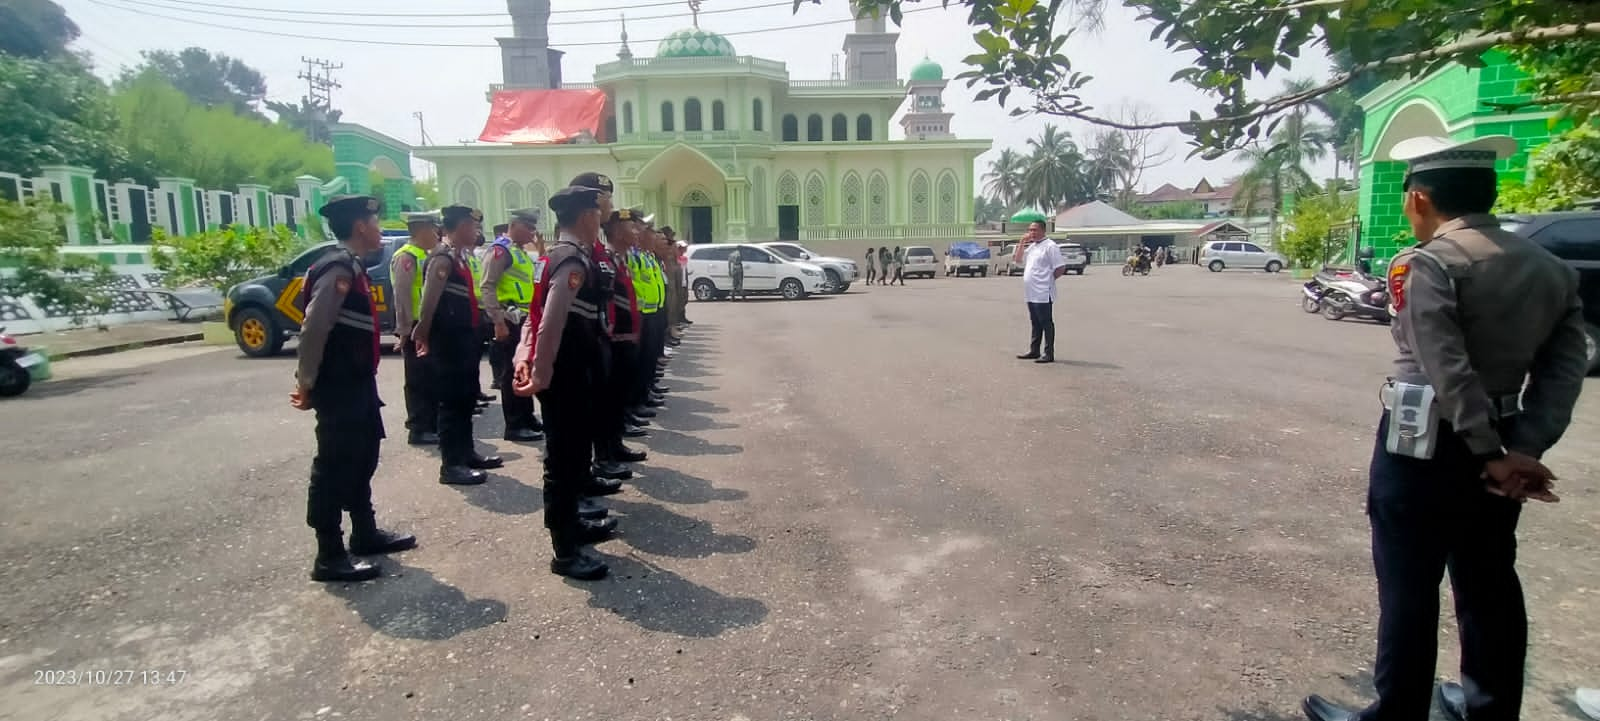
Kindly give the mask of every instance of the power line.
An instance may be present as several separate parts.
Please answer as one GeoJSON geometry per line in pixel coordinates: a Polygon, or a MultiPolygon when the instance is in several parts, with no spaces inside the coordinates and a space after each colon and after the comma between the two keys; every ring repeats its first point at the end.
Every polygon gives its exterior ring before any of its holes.
{"type": "MultiPolygon", "coordinates": [[[[499,48],[499,44],[471,43],[413,42],[383,41],[297,34],[257,29],[249,29],[166,15],[109,3],[102,0],[86,0],[93,4],[146,16],[218,29],[275,37],[378,46],[432,48],[499,48]]],[[[826,26],[856,22],[853,18],[839,19],[778,27],[720,33],[723,37],[758,34],[826,26]]],[[[594,42],[562,43],[560,47],[613,46],[616,41],[598,41],[594,42]]],[[[904,11],[909,14],[945,9],[941,7],[925,7],[904,11]]],[[[660,42],[666,38],[657,38],[637,42],[660,42]]]]}
{"type": "MultiPolygon", "coordinates": [[[[181,0],[165,0],[161,3],[148,0],[119,0],[125,3],[184,13],[203,13],[208,17],[225,17],[269,22],[305,24],[305,17],[277,17],[186,8],[181,0]]],[[[317,20],[317,24],[357,27],[427,29],[464,29],[505,28],[510,22],[460,24],[401,22],[368,22],[317,20]]],[[[701,11],[701,15],[736,12],[792,6],[792,2],[780,1],[756,5],[708,11],[701,11]]],[[[691,13],[666,13],[634,17],[635,20],[652,20],[688,17],[691,13]]],[[[595,19],[584,19],[547,22],[548,26],[579,25],[592,25],[599,21],[595,19]]],[[[383,16],[393,16],[386,12],[383,16]]]]}
{"type": "MultiPolygon", "coordinates": [[[[233,4],[216,3],[197,0],[172,0],[181,4],[199,7],[298,15],[299,16],[311,15],[369,17],[380,14],[391,17],[505,17],[508,12],[448,13],[412,13],[333,11],[323,11],[296,9],[244,7],[233,4]]],[[[614,6],[608,7],[560,10],[551,10],[551,15],[604,12],[614,12],[620,9],[625,10],[682,5],[681,0],[664,0],[666,1],[638,4],[620,8],[614,6]]]]}

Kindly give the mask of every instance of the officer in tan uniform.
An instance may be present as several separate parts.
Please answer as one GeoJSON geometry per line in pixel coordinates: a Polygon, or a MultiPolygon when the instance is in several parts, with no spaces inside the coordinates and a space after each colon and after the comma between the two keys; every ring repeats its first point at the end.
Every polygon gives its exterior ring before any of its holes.
{"type": "Polygon", "coordinates": [[[1527,641],[1526,611],[1515,565],[1517,520],[1526,499],[1554,502],[1553,475],[1539,460],[1565,433],[1585,375],[1585,340],[1575,271],[1533,242],[1503,229],[1490,211],[1496,200],[1495,161],[1516,152],[1513,138],[1495,135],[1463,143],[1429,136],[1396,143],[1391,157],[1408,162],[1403,209],[1419,243],[1395,257],[1388,274],[1397,357],[1394,378],[1381,389],[1384,407],[1371,462],[1367,505],[1379,593],[1378,649],[1374,672],[1377,701],[1356,713],[1311,695],[1302,708],[1312,721],[1423,721],[1429,717],[1437,651],[1439,583],[1449,570],[1461,638],[1461,683],[1440,683],[1437,694],[1445,714],[1460,721],[1516,720],[1520,715],[1527,641]]]}
{"type": "Polygon", "coordinates": [[[415,346],[410,337],[420,310],[423,282],[421,273],[427,257],[440,243],[442,221],[438,212],[409,213],[405,216],[410,237],[407,243],[395,252],[390,262],[390,274],[395,312],[395,333],[399,339],[404,365],[404,392],[407,414],[408,442],[413,445],[434,445],[438,444],[437,425],[438,402],[435,397],[427,361],[417,355],[415,346]]]}
{"type": "Polygon", "coordinates": [[[535,414],[533,398],[510,393],[513,357],[520,338],[520,329],[533,295],[534,276],[537,258],[526,251],[533,244],[542,212],[539,208],[511,211],[513,223],[497,227],[497,237],[483,255],[483,273],[479,293],[480,303],[491,329],[490,364],[494,374],[496,388],[501,389],[505,441],[534,442],[543,440],[542,425],[535,414]]]}

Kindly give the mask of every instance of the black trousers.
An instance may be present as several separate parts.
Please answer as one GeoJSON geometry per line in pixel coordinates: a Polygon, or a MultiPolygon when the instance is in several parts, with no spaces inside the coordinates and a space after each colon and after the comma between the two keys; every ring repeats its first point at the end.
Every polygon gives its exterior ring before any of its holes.
{"type": "Polygon", "coordinates": [[[1041,339],[1043,343],[1043,353],[1047,355],[1054,355],[1055,327],[1053,316],[1053,302],[1035,303],[1027,303],[1031,327],[1030,353],[1041,353],[1041,339]]]}
{"type": "Polygon", "coordinates": [[[513,391],[514,357],[520,338],[516,333],[511,333],[504,340],[494,341],[490,348],[490,365],[500,389],[499,397],[502,407],[505,429],[509,431],[520,429],[533,429],[537,423],[533,397],[519,396],[513,391]]]}
{"type": "Polygon", "coordinates": [[[316,451],[312,461],[307,501],[307,524],[319,533],[341,534],[342,513],[349,512],[354,526],[370,525],[374,514],[371,502],[371,481],[378,464],[380,445],[384,432],[375,378],[366,387],[314,389],[314,399],[316,451]]]}
{"type": "Polygon", "coordinates": [[[407,414],[406,428],[414,433],[437,432],[438,401],[434,396],[434,389],[428,360],[417,356],[414,343],[407,337],[402,343],[402,354],[404,366],[404,391],[407,414]]]}
{"type": "Polygon", "coordinates": [[[656,313],[641,314],[642,321],[634,396],[634,405],[643,403],[648,396],[650,387],[654,384],[659,361],[663,355],[667,330],[665,316],[658,310],[656,313]]]}
{"type": "Polygon", "coordinates": [[[553,370],[550,386],[536,395],[544,412],[546,450],[544,458],[544,481],[545,525],[551,532],[553,541],[559,550],[576,544],[576,535],[579,524],[577,512],[582,490],[591,479],[594,441],[601,426],[597,400],[610,365],[607,352],[592,366],[577,362],[559,365],[553,370]]]}
{"type": "Polygon", "coordinates": [[[1515,565],[1517,525],[1522,503],[1486,492],[1479,465],[1459,437],[1442,423],[1434,459],[1423,460],[1391,455],[1384,449],[1389,419],[1386,413],[1380,423],[1370,468],[1368,509],[1379,594],[1380,616],[1374,677],[1378,700],[1360,715],[1366,721],[1419,721],[1428,717],[1436,664],[1439,586],[1445,572],[1449,571],[1461,641],[1461,679],[1471,720],[1518,719],[1523,690],[1527,637],[1526,609],[1515,565]]]}
{"type": "Polygon", "coordinates": [[[438,421],[442,466],[465,465],[475,452],[474,447],[472,422],[479,380],[478,368],[481,357],[481,347],[474,329],[439,329],[430,340],[430,357],[434,359],[435,383],[435,395],[438,401],[438,421]]]}
{"type": "Polygon", "coordinates": [[[612,342],[611,347],[611,366],[606,380],[599,392],[600,401],[595,422],[598,426],[594,443],[596,458],[607,457],[621,442],[627,410],[638,398],[638,370],[639,344],[635,342],[612,342]]]}

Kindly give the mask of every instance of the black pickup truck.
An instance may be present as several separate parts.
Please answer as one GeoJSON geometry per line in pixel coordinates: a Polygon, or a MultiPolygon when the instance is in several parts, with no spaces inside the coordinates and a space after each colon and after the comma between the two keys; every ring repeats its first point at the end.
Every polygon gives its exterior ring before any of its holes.
{"type": "Polygon", "coordinates": [[[1510,214],[1500,216],[1502,227],[1530,238],[1573,266],[1580,274],[1580,296],[1583,306],[1588,338],[1589,373],[1600,371],[1600,210],[1579,211],[1533,214],[1510,214]]]}
{"type": "MultiPolygon", "coordinates": [[[[306,271],[322,255],[335,247],[336,243],[323,243],[305,251],[276,273],[238,284],[227,291],[224,302],[224,316],[241,350],[250,357],[264,357],[278,354],[285,340],[299,332],[304,315],[300,297],[306,271]]],[[[389,271],[392,254],[407,241],[405,237],[385,237],[381,247],[361,259],[371,279],[371,290],[378,312],[382,331],[386,334],[394,330],[393,294],[389,271]]]]}

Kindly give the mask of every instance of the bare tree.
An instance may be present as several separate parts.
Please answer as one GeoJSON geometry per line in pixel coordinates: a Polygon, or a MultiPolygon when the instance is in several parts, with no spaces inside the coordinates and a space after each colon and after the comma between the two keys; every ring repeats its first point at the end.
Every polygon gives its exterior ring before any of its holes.
{"type": "MultiPolygon", "coordinates": [[[[1118,130],[1124,134],[1123,143],[1128,153],[1129,160],[1120,179],[1121,192],[1126,199],[1139,192],[1145,172],[1162,165],[1173,158],[1169,143],[1160,136],[1161,131],[1152,129],[1118,130]]],[[[1124,100],[1115,111],[1116,117],[1130,125],[1136,126],[1149,125],[1157,116],[1155,109],[1147,103],[1137,100],[1124,100]]]]}

